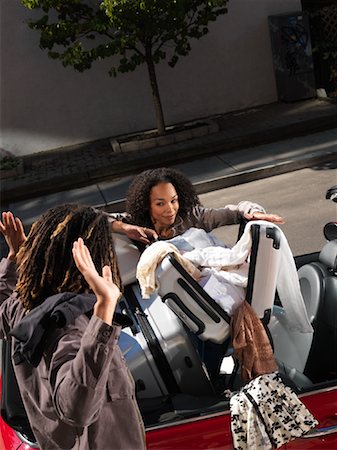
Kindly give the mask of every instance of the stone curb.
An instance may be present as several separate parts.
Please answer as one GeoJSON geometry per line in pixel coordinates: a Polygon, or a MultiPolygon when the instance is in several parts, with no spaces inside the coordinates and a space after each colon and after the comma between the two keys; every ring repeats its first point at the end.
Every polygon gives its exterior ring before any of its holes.
{"type": "MultiPolygon", "coordinates": [[[[192,122],[184,124],[187,129],[166,134],[167,135],[140,139],[135,138],[134,140],[130,139],[129,141],[120,141],[116,138],[110,139],[110,145],[115,153],[146,150],[164,146],[172,145],[176,143],[183,142],[211,134],[219,131],[219,127],[217,123],[211,120],[201,121],[200,124],[192,122]]],[[[129,136],[132,138],[133,135],[129,136]]]]}
{"type": "MultiPolygon", "coordinates": [[[[222,131],[171,145],[158,147],[152,149],[128,152],[113,153],[110,148],[111,156],[104,166],[89,171],[87,166],[77,173],[69,175],[61,174],[47,180],[43,179],[20,183],[20,179],[16,180],[16,186],[7,188],[5,179],[1,187],[1,196],[5,199],[7,204],[12,202],[18,201],[71,189],[79,188],[103,181],[115,179],[135,174],[142,170],[168,164],[176,164],[194,159],[210,156],[222,152],[228,152],[252,147],[322,131],[337,127],[337,115],[327,115],[320,117],[280,126],[248,133],[244,135],[234,135],[229,137],[227,132],[222,131]]],[[[268,171],[272,173],[272,166],[268,171]]]]}

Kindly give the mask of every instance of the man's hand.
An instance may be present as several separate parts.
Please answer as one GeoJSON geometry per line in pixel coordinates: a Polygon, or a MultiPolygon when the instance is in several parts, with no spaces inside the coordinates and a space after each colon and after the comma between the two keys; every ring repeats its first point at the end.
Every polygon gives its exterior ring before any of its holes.
{"type": "Polygon", "coordinates": [[[285,223],[284,219],[276,214],[271,214],[260,212],[255,212],[248,214],[249,213],[244,214],[244,217],[248,220],[263,220],[271,222],[277,224],[283,224],[285,223]]]}
{"type": "Polygon", "coordinates": [[[121,293],[118,287],[113,283],[112,279],[111,268],[108,266],[104,266],[102,270],[102,276],[99,275],[95,267],[88,249],[85,245],[82,238],[80,238],[74,242],[72,251],[75,263],[78,269],[82,274],[96,296],[97,300],[94,309],[94,314],[110,325],[112,324],[112,320],[116,305],[121,293]]]}
{"type": "Polygon", "coordinates": [[[16,217],[10,212],[2,212],[2,221],[0,221],[0,231],[3,235],[8,246],[9,252],[7,258],[14,261],[21,245],[26,241],[26,237],[22,223],[20,219],[16,217]]]}

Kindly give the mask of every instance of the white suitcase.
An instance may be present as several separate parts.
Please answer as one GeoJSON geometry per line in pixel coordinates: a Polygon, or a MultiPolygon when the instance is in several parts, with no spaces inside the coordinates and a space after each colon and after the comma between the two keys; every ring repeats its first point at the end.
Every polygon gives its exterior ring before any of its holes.
{"type": "MultiPolygon", "coordinates": [[[[184,269],[170,253],[165,257],[157,271],[158,292],[164,302],[182,321],[186,326],[202,340],[209,340],[215,343],[223,343],[230,335],[230,317],[203,289],[184,269]]],[[[248,301],[265,324],[269,322],[275,297],[277,277],[280,260],[280,231],[272,225],[253,223],[251,227],[252,241],[252,248],[250,256],[248,282],[246,293],[246,301],[248,301]]]]}
{"type": "Polygon", "coordinates": [[[251,226],[252,240],[252,248],[250,257],[248,281],[246,295],[246,299],[252,306],[257,315],[265,324],[269,323],[276,292],[277,277],[279,269],[281,256],[280,249],[281,237],[279,229],[271,224],[267,225],[263,224],[255,224],[251,226]]]}

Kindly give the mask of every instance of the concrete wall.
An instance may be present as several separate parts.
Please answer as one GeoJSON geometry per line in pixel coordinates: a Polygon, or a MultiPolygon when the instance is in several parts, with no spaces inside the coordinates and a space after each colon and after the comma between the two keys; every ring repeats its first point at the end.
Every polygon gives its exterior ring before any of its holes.
{"type": "MultiPolygon", "coordinates": [[[[26,22],[29,17],[34,17],[34,13],[25,9],[18,0],[1,0],[1,147],[17,155],[22,155],[155,127],[155,120],[151,94],[145,65],[132,73],[122,74],[115,79],[108,76],[109,62],[103,61],[95,64],[91,70],[78,74],[71,68],[64,68],[59,61],[49,59],[46,53],[38,48],[39,34],[28,28],[26,22]]],[[[192,52],[172,70],[165,62],[156,67],[167,125],[277,101],[267,16],[284,12],[293,12],[301,9],[301,0],[230,0],[228,5],[229,13],[210,26],[210,33],[199,41],[192,41],[192,52]]]]}

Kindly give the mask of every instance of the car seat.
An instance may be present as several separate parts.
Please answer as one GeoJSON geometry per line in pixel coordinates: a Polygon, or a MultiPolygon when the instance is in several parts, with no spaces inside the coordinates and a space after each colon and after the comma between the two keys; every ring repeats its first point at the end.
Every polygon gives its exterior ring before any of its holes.
{"type": "Polygon", "coordinates": [[[304,374],[308,376],[313,382],[320,382],[337,378],[337,355],[336,351],[337,345],[337,240],[333,240],[325,244],[318,257],[318,262],[312,262],[301,267],[298,272],[302,291],[306,304],[309,315],[312,319],[312,324],[314,329],[314,333],[311,347],[308,353],[307,359],[304,370],[304,374]]]}
{"type": "Polygon", "coordinates": [[[304,387],[314,383],[335,379],[337,375],[337,356],[335,350],[337,343],[337,239],[327,243],[318,255],[318,260],[303,265],[298,269],[298,274],[301,290],[309,318],[315,333],[303,333],[289,330],[283,307],[274,306],[273,313],[269,326],[274,342],[274,353],[281,369],[299,387],[304,387]]]}

